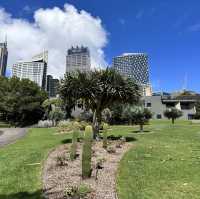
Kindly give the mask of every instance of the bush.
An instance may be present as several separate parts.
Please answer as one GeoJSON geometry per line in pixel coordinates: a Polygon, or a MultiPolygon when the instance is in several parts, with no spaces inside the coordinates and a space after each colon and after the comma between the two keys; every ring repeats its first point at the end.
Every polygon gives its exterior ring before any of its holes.
{"type": "Polygon", "coordinates": [[[77,149],[77,143],[79,135],[79,130],[77,129],[76,128],[73,132],[72,139],[72,143],[70,151],[70,158],[71,160],[75,160],[77,153],[76,155],[77,149]]]}
{"type": "Polygon", "coordinates": [[[85,130],[84,141],[83,145],[82,158],[82,176],[83,178],[87,178],[91,177],[91,173],[92,171],[91,166],[92,150],[92,140],[93,135],[92,126],[87,126],[85,130]]]}
{"type": "Polygon", "coordinates": [[[103,128],[103,148],[107,149],[107,136],[108,124],[104,123],[103,128]]]}
{"type": "Polygon", "coordinates": [[[40,128],[49,128],[53,126],[53,122],[50,120],[43,120],[45,121],[40,120],[38,123],[37,127],[40,128]]]}
{"type": "Polygon", "coordinates": [[[80,114],[78,118],[80,121],[92,122],[93,118],[93,116],[92,112],[88,111],[85,111],[81,113],[80,114]]]}
{"type": "Polygon", "coordinates": [[[76,125],[78,128],[78,129],[82,131],[86,129],[84,128],[89,124],[83,121],[82,122],[70,121],[66,120],[68,121],[60,121],[57,126],[58,126],[58,131],[61,132],[70,132],[74,131],[76,125]]]}

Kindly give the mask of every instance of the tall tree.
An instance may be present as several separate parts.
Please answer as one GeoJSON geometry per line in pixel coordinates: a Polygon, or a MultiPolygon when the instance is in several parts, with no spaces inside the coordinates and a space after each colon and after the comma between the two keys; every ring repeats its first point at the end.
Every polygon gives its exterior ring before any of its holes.
{"type": "Polygon", "coordinates": [[[0,90],[1,88],[0,96],[0,112],[2,116],[3,114],[4,119],[13,124],[16,125],[22,126],[32,124],[36,122],[40,119],[42,118],[44,111],[41,105],[43,101],[47,98],[47,94],[38,87],[37,84],[27,79],[25,79],[21,80],[15,77],[9,79],[7,78],[0,78],[0,90]]]}
{"type": "Polygon", "coordinates": [[[89,72],[82,72],[78,71],[74,73],[66,74],[64,79],[61,81],[60,92],[61,98],[65,99],[70,96],[75,105],[76,103],[81,100],[83,105],[88,109],[90,109],[93,113],[93,125],[94,137],[96,137],[99,131],[99,126],[101,122],[101,114],[104,109],[109,108],[112,104],[116,102],[121,103],[136,103],[139,101],[140,93],[138,85],[129,79],[125,79],[118,73],[112,69],[107,68],[106,70],[97,70],[89,72]]]}
{"type": "Polygon", "coordinates": [[[165,118],[166,116],[167,118],[172,120],[172,124],[174,124],[175,120],[180,117],[182,116],[182,111],[179,110],[175,108],[171,108],[164,111],[165,118]]]}

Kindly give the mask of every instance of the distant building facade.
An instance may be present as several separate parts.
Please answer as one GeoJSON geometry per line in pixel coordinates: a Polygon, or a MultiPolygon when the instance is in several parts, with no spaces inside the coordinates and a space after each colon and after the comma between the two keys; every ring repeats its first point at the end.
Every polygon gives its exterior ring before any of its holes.
{"type": "Polygon", "coordinates": [[[38,86],[44,89],[46,89],[46,77],[47,73],[48,57],[48,52],[46,51],[44,52],[39,54],[35,56],[29,61],[20,61],[13,65],[12,71],[12,75],[21,79],[28,79],[38,84],[38,86]]]}
{"type": "Polygon", "coordinates": [[[0,76],[5,76],[6,74],[7,61],[8,57],[7,42],[3,43],[0,43],[0,76]]]}
{"type": "Polygon", "coordinates": [[[90,54],[89,49],[86,47],[75,47],[77,48],[72,47],[72,48],[68,50],[66,58],[66,72],[73,72],[78,70],[83,71],[89,71],[91,67],[90,54]]]}
{"type": "Polygon", "coordinates": [[[134,80],[139,86],[141,86],[142,95],[149,96],[153,95],[152,94],[152,90],[151,86],[149,82],[149,73],[148,58],[147,54],[143,53],[124,53],[123,55],[119,56],[113,58],[113,68],[117,71],[122,75],[128,78],[130,78],[134,80]]]}
{"type": "Polygon", "coordinates": [[[174,95],[173,93],[171,94],[165,93],[167,94],[155,94],[152,96],[147,96],[143,97],[143,102],[144,106],[150,110],[153,114],[153,119],[166,119],[164,115],[164,111],[167,109],[171,108],[175,108],[181,111],[182,111],[183,114],[179,119],[189,120],[194,118],[194,116],[196,113],[196,102],[200,100],[200,96],[199,94],[193,95],[187,95],[189,96],[183,95],[174,95]]]}
{"type": "Polygon", "coordinates": [[[59,81],[58,79],[54,79],[51,75],[47,75],[47,90],[46,88],[49,97],[52,98],[52,97],[56,97],[58,94],[59,81]]]}

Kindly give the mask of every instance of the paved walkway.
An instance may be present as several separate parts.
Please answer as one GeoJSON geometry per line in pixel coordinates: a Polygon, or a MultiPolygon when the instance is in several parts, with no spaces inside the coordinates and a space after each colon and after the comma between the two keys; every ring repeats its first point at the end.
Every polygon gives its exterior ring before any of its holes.
{"type": "Polygon", "coordinates": [[[0,147],[2,147],[6,145],[14,142],[18,139],[23,137],[28,131],[28,129],[26,128],[0,128],[0,131],[4,132],[3,133],[2,135],[0,132],[0,147]]]}

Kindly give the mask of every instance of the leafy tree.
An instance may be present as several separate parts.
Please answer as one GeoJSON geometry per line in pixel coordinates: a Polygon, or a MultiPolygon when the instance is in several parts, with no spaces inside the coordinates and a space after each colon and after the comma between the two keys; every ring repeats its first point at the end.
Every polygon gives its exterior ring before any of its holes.
{"type": "Polygon", "coordinates": [[[175,120],[180,117],[182,116],[182,111],[179,110],[175,108],[171,108],[164,111],[164,116],[167,117],[167,118],[172,120],[172,124],[174,124],[175,120]]]}
{"type": "Polygon", "coordinates": [[[82,72],[78,71],[75,73],[67,73],[64,78],[61,82],[60,91],[60,95],[62,99],[70,98],[69,102],[72,101],[73,107],[78,103],[81,99],[82,105],[93,112],[93,125],[94,137],[98,136],[99,130],[99,126],[101,122],[101,117],[102,111],[110,106],[115,102],[124,103],[131,102],[129,103],[134,103],[138,102],[140,96],[139,87],[134,82],[129,79],[124,79],[120,74],[115,71],[111,69],[107,68],[106,70],[97,70],[89,72],[82,72]]]}
{"type": "Polygon", "coordinates": [[[124,109],[123,113],[123,117],[128,120],[130,124],[133,124],[140,125],[140,130],[142,133],[143,129],[144,124],[146,124],[149,120],[150,119],[152,118],[152,113],[149,111],[150,110],[141,106],[137,106],[127,105],[124,109]]]}
{"type": "Polygon", "coordinates": [[[14,77],[9,79],[1,76],[0,81],[0,114],[3,119],[14,125],[24,126],[36,123],[37,121],[41,119],[44,113],[44,109],[41,105],[43,101],[47,98],[47,96],[46,92],[45,92],[39,88],[37,84],[27,79],[20,80],[19,78],[14,77]]]}

